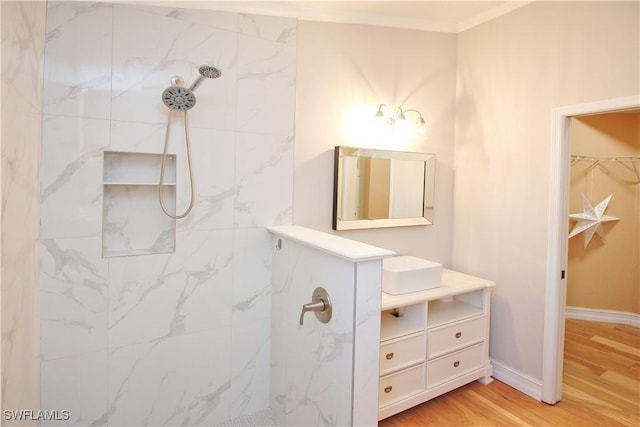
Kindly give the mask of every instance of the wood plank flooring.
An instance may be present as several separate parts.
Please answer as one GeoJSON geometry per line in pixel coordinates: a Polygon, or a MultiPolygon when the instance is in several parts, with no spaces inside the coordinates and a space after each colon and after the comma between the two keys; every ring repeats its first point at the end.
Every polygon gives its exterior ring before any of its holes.
{"type": "Polygon", "coordinates": [[[640,427],[640,330],[632,326],[567,319],[566,324],[563,390],[563,399],[555,405],[549,405],[533,399],[497,380],[486,386],[475,382],[379,422],[378,427],[475,426],[546,426],[576,427],[589,426],[627,426],[640,427]]]}

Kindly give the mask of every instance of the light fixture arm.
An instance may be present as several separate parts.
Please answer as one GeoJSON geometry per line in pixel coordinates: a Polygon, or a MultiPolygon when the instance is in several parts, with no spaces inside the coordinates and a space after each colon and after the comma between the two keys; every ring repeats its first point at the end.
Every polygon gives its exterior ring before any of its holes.
{"type": "Polygon", "coordinates": [[[392,111],[387,105],[383,103],[379,105],[376,113],[376,117],[384,119],[387,126],[392,133],[395,127],[397,120],[406,120],[405,114],[410,112],[414,112],[418,114],[418,118],[415,124],[419,128],[423,128],[425,124],[425,121],[422,115],[418,110],[414,109],[408,109],[404,110],[400,107],[395,107],[392,111]]]}
{"type": "Polygon", "coordinates": [[[425,125],[425,121],[422,115],[418,110],[414,109],[407,109],[405,110],[401,110],[401,117],[406,119],[405,114],[406,113],[413,112],[417,113],[419,117],[416,122],[416,126],[421,127],[425,125]]]}
{"type": "Polygon", "coordinates": [[[421,113],[418,110],[414,109],[408,109],[404,110],[401,110],[402,114],[408,113],[409,112],[413,112],[417,113],[420,117],[422,117],[421,113]]]}

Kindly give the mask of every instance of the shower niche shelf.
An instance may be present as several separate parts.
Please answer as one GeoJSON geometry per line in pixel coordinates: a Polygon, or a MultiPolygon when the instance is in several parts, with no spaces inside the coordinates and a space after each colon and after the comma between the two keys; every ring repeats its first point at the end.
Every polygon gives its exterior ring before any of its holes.
{"type": "MultiPolygon", "coordinates": [[[[158,199],[159,182],[162,158],[161,154],[105,151],[103,166],[103,207],[102,250],[103,258],[151,254],[175,252],[175,220],[165,215],[161,210],[158,199]]],[[[171,212],[175,212],[176,198],[176,156],[172,154],[167,156],[164,179],[163,192],[166,207],[171,212]]]]}

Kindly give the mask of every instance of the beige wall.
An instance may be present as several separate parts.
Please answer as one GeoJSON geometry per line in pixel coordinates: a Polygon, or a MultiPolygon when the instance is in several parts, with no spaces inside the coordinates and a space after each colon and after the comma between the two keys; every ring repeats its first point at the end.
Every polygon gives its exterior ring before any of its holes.
{"type": "Polygon", "coordinates": [[[456,120],[455,183],[452,261],[454,268],[494,280],[498,284],[494,291],[491,324],[491,355],[498,367],[503,366],[525,379],[533,394],[539,391],[542,374],[542,352],[549,222],[551,135],[551,110],[558,107],[639,94],[639,2],[536,2],[460,34],[458,48],[458,99],[456,120]]]}
{"type": "Polygon", "coordinates": [[[376,146],[437,153],[435,222],[434,226],[340,232],[342,236],[437,261],[460,270],[497,281],[492,307],[491,358],[529,381],[532,388],[540,388],[549,213],[551,110],[557,107],[638,94],[639,56],[638,2],[538,2],[457,35],[305,21],[299,22],[294,197],[294,223],[331,233],[333,150],[334,145],[376,146]],[[354,131],[352,126],[365,112],[373,114],[378,103],[418,108],[425,116],[429,130],[425,139],[415,138],[400,144],[383,143],[363,130],[354,131]],[[455,158],[453,162],[453,129],[450,122],[455,118],[455,158]],[[457,86],[451,81],[457,71],[457,86]]]}
{"type": "MultiPolygon", "coordinates": [[[[2,310],[2,409],[39,409],[40,395],[40,347],[38,259],[39,207],[40,202],[38,165],[40,153],[40,134],[42,115],[42,80],[46,2],[2,2],[2,148],[1,152],[2,176],[2,251],[1,259],[2,310]]],[[[6,420],[2,412],[2,425],[19,425],[20,423],[6,420]]]]}
{"type": "MultiPolygon", "coordinates": [[[[582,212],[582,193],[595,206],[609,195],[613,195],[605,213],[621,220],[603,224],[606,237],[606,244],[595,234],[588,246],[584,249],[582,233],[569,240],[569,255],[567,293],[567,306],[640,313],[640,186],[632,164],[603,162],[596,166],[592,162],[580,161],[573,164],[571,171],[571,191],[570,210],[573,214],[582,212]]],[[[573,154],[600,157],[623,156],[640,156],[640,113],[620,113],[588,116],[571,119],[571,148],[573,154]]]]}
{"type": "Polygon", "coordinates": [[[331,233],[333,185],[333,147],[339,145],[436,153],[436,177],[434,225],[421,227],[406,227],[336,232],[343,236],[390,249],[402,254],[409,254],[449,264],[450,258],[453,175],[452,169],[455,107],[456,35],[367,26],[300,21],[298,28],[298,56],[296,90],[296,104],[294,202],[294,223],[331,233]],[[371,122],[380,103],[417,109],[423,114],[427,124],[427,134],[403,139],[384,133],[371,132],[371,122]]]}

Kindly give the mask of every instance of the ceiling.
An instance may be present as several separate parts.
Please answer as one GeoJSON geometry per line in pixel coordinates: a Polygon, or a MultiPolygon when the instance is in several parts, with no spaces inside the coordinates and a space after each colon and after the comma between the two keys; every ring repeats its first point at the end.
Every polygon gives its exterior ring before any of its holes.
{"type": "Polygon", "coordinates": [[[499,1],[471,0],[422,0],[406,1],[384,0],[373,1],[353,0],[331,1],[247,1],[237,0],[215,1],[168,0],[147,2],[166,6],[223,10],[247,13],[292,17],[308,20],[372,25],[454,33],[460,32],[509,12],[536,0],[503,0],[499,1]]]}

